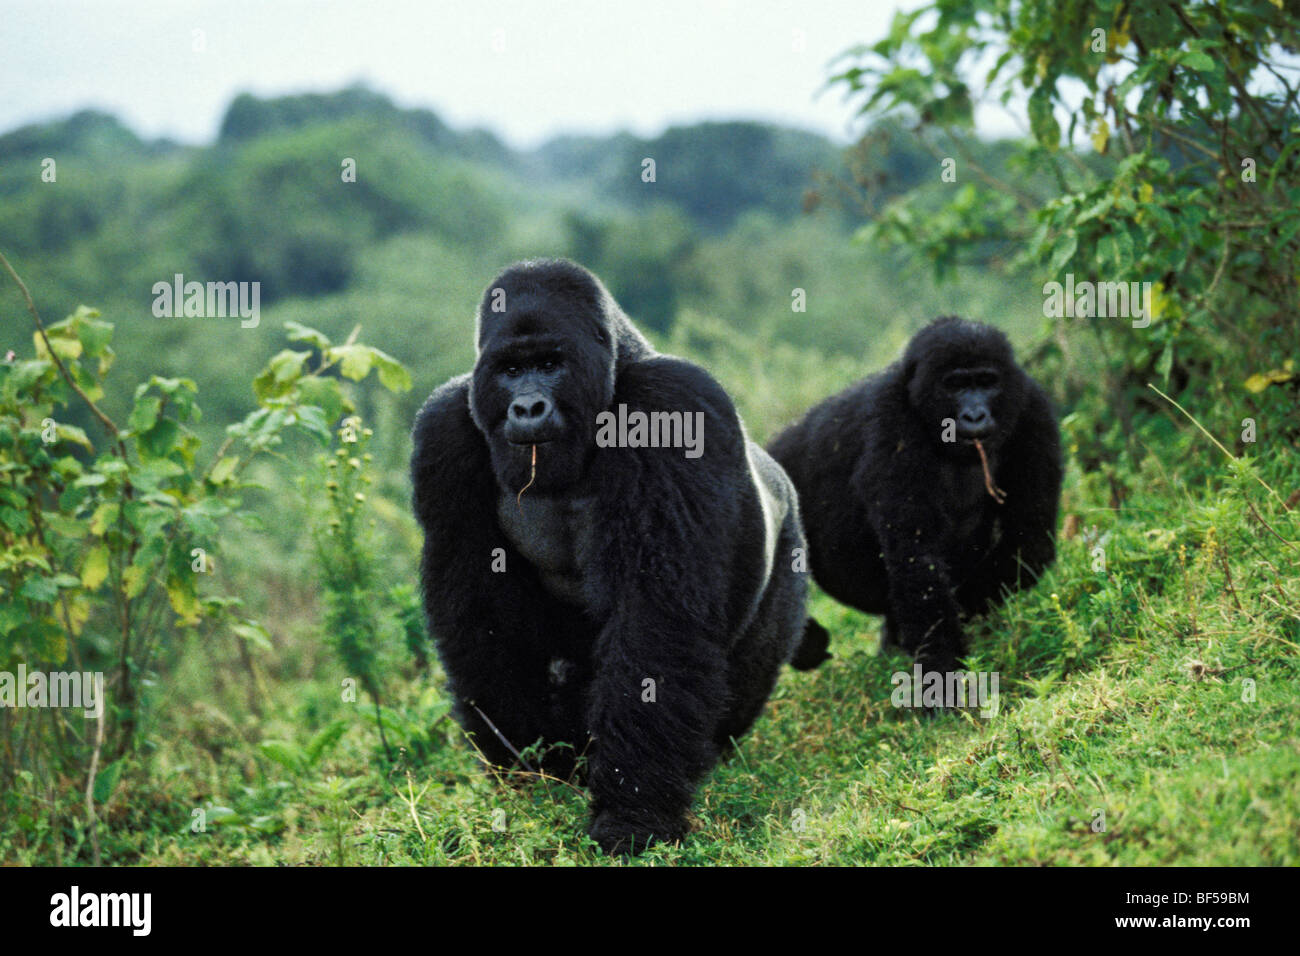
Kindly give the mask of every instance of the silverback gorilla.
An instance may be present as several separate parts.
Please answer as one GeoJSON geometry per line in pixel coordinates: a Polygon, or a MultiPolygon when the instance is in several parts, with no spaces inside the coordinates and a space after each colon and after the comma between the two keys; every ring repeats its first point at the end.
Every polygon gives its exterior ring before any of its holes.
{"type": "MultiPolygon", "coordinates": [[[[769,443],[770,453],[787,471],[799,493],[814,578],[833,598],[866,612],[886,615],[881,645],[899,644],[929,671],[953,671],[964,649],[961,619],[998,604],[1004,590],[1032,584],[1055,557],[1054,538],[1062,474],[1058,428],[1046,394],[1017,364],[1005,335],[991,327],[947,316],[931,323],[912,338],[900,362],[821,403],[769,443]]],[[[827,635],[815,621],[809,621],[809,642],[826,643],[827,635]]]]}
{"type": "Polygon", "coordinates": [[[509,267],[490,284],[479,304],[475,369],[439,387],[424,404],[413,429],[413,506],[425,533],[420,573],[426,612],[455,700],[457,718],[491,765],[523,765],[568,778],[583,757],[591,799],[589,833],[606,853],[637,853],[653,842],[680,840],[696,784],[759,715],[783,665],[794,656],[804,627],[806,575],[793,570],[792,553],[804,544],[794,489],[780,467],[747,437],[729,396],[703,369],[680,359],[656,353],[593,274],[566,260],[533,260],[509,267]],[[632,426],[617,440],[602,413],[612,413],[632,426]],[[680,448],[684,422],[696,426],[690,448],[680,448]]]}

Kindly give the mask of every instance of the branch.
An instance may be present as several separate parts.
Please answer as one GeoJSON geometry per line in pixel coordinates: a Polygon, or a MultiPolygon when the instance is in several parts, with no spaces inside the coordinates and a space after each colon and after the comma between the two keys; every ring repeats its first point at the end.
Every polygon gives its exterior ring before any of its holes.
{"type": "Polygon", "coordinates": [[[59,356],[52,347],[30,292],[5,256],[0,252],[0,263],[17,284],[26,302],[27,307],[35,322],[39,334],[47,352],[52,358],[63,378],[74,391],[85,403],[118,443],[125,459],[125,449],[121,441],[118,428],[106,414],[102,412],[74,380],[59,356]]]}

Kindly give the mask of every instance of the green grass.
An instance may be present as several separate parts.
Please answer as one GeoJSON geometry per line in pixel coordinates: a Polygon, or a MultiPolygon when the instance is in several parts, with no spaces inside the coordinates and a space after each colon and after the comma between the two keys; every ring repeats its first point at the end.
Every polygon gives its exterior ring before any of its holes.
{"type": "MultiPolygon", "coordinates": [[[[890,706],[891,674],[909,662],[877,653],[877,622],[816,594],[811,609],[834,633],[834,658],[813,674],[785,672],[763,718],[701,786],[693,810],[693,831],[681,845],[653,848],[637,864],[1104,865],[1294,865],[1300,861],[1300,697],[1296,678],[1300,617],[1295,555],[1252,515],[1249,504],[1284,537],[1295,540],[1297,520],[1247,476],[1188,487],[1149,457],[1121,510],[1099,506],[1072,472],[1062,504],[1084,532],[1061,539],[1059,561],[1041,583],[972,626],[971,667],[1000,673],[1002,708],[992,720],[953,711],[931,719],[890,706]],[[1093,571],[1096,541],[1105,542],[1107,571],[1093,571]]],[[[210,864],[610,864],[584,836],[585,796],[569,784],[521,776],[505,787],[488,778],[446,712],[441,675],[396,677],[387,734],[397,756],[391,765],[382,758],[370,705],[340,703],[341,671],[307,617],[249,668],[219,643],[186,647],[159,706],[150,773],[127,772],[102,811],[104,856],[112,862],[210,864]],[[342,735],[308,765],[277,760],[263,740],[294,740],[300,748],[336,720],[342,735]],[[191,831],[192,810],[207,812],[206,832],[191,831]]],[[[18,862],[69,862],[80,855],[74,781],[66,792],[39,796],[33,790],[0,841],[1,857],[18,862]]]]}

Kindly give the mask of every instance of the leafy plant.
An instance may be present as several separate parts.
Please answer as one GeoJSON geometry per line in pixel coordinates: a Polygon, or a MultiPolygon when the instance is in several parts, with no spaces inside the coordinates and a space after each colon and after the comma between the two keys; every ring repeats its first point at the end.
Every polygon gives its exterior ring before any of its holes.
{"type": "Polygon", "coordinates": [[[105,671],[109,704],[102,719],[64,718],[61,711],[0,709],[0,779],[9,784],[23,767],[46,779],[86,763],[85,807],[93,843],[95,802],[109,799],[122,768],[119,762],[138,748],[148,686],[156,682],[162,649],[178,635],[203,629],[210,635],[230,633],[239,641],[266,642],[265,628],[239,614],[241,602],[211,585],[220,548],[220,520],[245,516],[241,495],[249,463],[278,447],[289,430],[300,427],[328,447],[332,440],[331,426],[354,408],[337,375],[359,382],[374,368],[382,385],[395,391],[411,387],[406,370],[386,353],[356,341],[356,333],[338,347],[304,325],[290,327],[290,338],[319,349],[319,361],[309,369],[310,351],[282,351],[253,382],[258,407],[229,428],[221,446],[206,456],[191,426],[200,419],[196,384],[187,378],[152,375],[136,387],[126,422],[115,422],[103,409],[107,373],[113,364],[112,325],[84,306],[62,321],[45,326],[22,280],[2,255],[0,261],[21,291],[35,325],[33,356],[0,362],[0,667],[58,668],[71,661],[78,672],[105,671]],[[101,432],[98,447],[77,418],[101,432]]]}
{"type": "Polygon", "coordinates": [[[909,194],[890,204],[863,234],[893,248],[903,245],[928,258],[941,276],[990,237],[1006,242],[1008,271],[1043,281],[1062,281],[1068,272],[1088,281],[1150,282],[1149,327],[1120,318],[1056,318],[1057,326],[1086,322],[1098,341],[1110,403],[1126,436],[1131,436],[1133,409],[1159,409],[1144,387],[1149,381],[1215,399],[1227,422],[1269,383],[1290,381],[1281,364],[1300,348],[1296,315],[1300,308],[1300,113],[1300,84],[1284,60],[1295,49],[1295,10],[1274,0],[1133,4],[1116,0],[980,0],[963,4],[936,2],[897,15],[885,39],[849,50],[831,82],[858,97],[863,117],[907,116],[958,170],[937,209],[917,205],[936,192],[909,194]],[[1025,113],[1032,136],[1002,170],[985,168],[964,148],[977,105],[996,102],[1025,113]],[[1047,195],[1025,185],[1038,173],[1050,187],[1047,195]],[[1087,137],[1093,153],[1080,156],[1073,147],[1087,137]]]}
{"type": "Polygon", "coordinates": [[[313,531],[317,571],[322,585],[325,607],[324,628],[350,678],[360,683],[374,705],[376,727],[387,759],[394,757],[385,731],[395,731],[405,751],[427,752],[427,727],[416,727],[409,716],[382,706],[383,666],[391,661],[389,651],[403,646],[421,671],[428,669],[427,643],[420,601],[411,585],[398,584],[386,589],[380,587],[381,572],[376,561],[372,529],[375,522],[368,509],[368,493],[374,479],[370,473],[373,457],[368,448],[374,433],[356,416],[349,416],[338,427],[338,447],[321,459],[320,496],[312,483],[304,482],[310,498],[323,498],[324,508],[316,508],[318,519],[313,531]]]}

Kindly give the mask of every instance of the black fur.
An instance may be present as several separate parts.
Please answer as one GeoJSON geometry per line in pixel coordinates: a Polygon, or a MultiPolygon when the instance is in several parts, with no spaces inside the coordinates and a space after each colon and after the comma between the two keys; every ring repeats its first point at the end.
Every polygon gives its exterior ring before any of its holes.
{"type": "Polygon", "coordinates": [[[654,351],[592,274],[569,261],[543,260],[514,265],[492,281],[480,305],[476,368],[436,389],[416,418],[412,464],[415,512],[425,532],[421,571],[426,612],[456,701],[456,716],[489,761],[502,767],[516,763],[514,752],[544,741],[541,770],[567,778],[583,754],[592,799],[589,832],[606,852],[638,852],[652,841],[681,839],[694,789],[732,741],[751,726],[773,688],[780,666],[795,654],[804,623],[805,575],[792,570],[792,551],[804,545],[795,493],[782,469],[747,438],[729,396],[702,368],[654,351]],[[688,459],[681,448],[596,447],[597,414],[622,404],[630,410],[704,412],[703,455],[688,459]],[[747,453],[776,501],[780,518],[771,575],[766,581],[765,521],[747,453]],[[517,501],[530,476],[531,439],[538,443],[536,479],[517,501]],[[505,312],[493,312],[497,289],[505,292],[505,312]],[[493,571],[494,558],[503,555],[506,571],[493,571]],[[654,702],[647,701],[647,680],[654,680],[654,702]]]}
{"type": "Polygon", "coordinates": [[[965,648],[961,620],[999,603],[1005,590],[1031,585],[1055,557],[1054,539],[1062,474],[1058,427],[1046,393],[1020,368],[1004,335],[992,327],[945,317],[922,329],[910,342],[901,361],[818,405],[769,444],[770,453],[785,467],[799,493],[814,578],[833,598],[866,612],[886,615],[881,644],[898,643],[929,670],[952,671],[965,648]],[[970,436],[981,438],[996,483],[1007,495],[1002,505],[986,490],[982,466],[970,436]]]}

